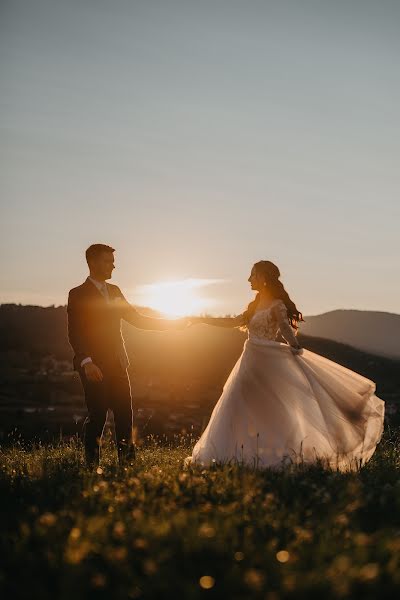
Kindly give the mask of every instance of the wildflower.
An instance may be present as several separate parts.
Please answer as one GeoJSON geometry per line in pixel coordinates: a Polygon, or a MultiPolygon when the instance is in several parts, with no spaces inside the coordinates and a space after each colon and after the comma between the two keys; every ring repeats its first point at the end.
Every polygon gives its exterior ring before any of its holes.
{"type": "Polygon", "coordinates": [[[71,529],[69,536],[71,540],[77,540],[81,536],[81,532],[79,528],[75,527],[71,529]]]}
{"type": "Polygon", "coordinates": [[[235,552],[234,555],[235,560],[239,562],[243,560],[244,558],[244,553],[239,551],[237,552],[235,552]]]}
{"type": "Polygon", "coordinates": [[[215,535],[215,529],[210,525],[206,523],[200,526],[198,532],[199,537],[204,538],[213,538],[215,535]]]}
{"type": "Polygon", "coordinates": [[[368,535],[364,533],[360,532],[360,533],[355,534],[354,539],[356,544],[360,546],[368,545],[370,543],[370,539],[368,535]]]}
{"type": "Polygon", "coordinates": [[[376,579],[379,573],[379,565],[376,563],[367,563],[366,565],[362,566],[359,572],[359,576],[361,580],[366,581],[370,581],[376,579]]]}
{"type": "Polygon", "coordinates": [[[92,586],[96,588],[101,588],[105,586],[106,582],[106,578],[103,574],[99,573],[97,573],[93,575],[91,579],[92,586]]]}
{"type": "Polygon", "coordinates": [[[57,519],[57,518],[53,513],[47,512],[39,517],[39,521],[41,525],[50,526],[54,525],[57,519]]]}
{"type": "Polygon", "coordinates": [[[157,571],[158,570],[157,565],[154,560],[150,559],[148,559],[144,561],[143,566],[144,572],[148,575],[154,575],[157,571]]]}
{"type": "Polygon", "coordinates": [[[284,563],[288,562],[290,556],[288,551],[284,550],[281,550],[276,553],[276,558],[279,562],[284,563]]]}
{"type": "Polygon", "coordinates": [[[127,556],[127,551],[126,547],[121,546],[123,547],[112,548],[109,552],[109,556],[111,560],[118,561],[123,561],[127,556]]]}
{"type": "Polygon", "coordinates": [[[120,521],[119,521],[115,523],[113,531],[115,536],[117,537],[121,537],[124,535],[125,531],[125,525],[120,521]]]}
{"type": "Polygon", "coordinates": [[[342,525],[346,525],[349,523],[349,519],[346,514],[342,513],[335,518],[335,522],[338,524],[342,525]]]}
{"type": "Polygon", "coordinates": [[[132,511],[132,515],[133,519],[137,520],[141,518],[143,514],[142,510],[138,508],[137,508],[133,510],[132,511]]]}
{"type": "Polygon", "coordinates": [[[210,576],[204,575],[206,576],[202,576],[199,581],[200,587],[204,589],[211,589],[215,584],[215,579],[211,576],[210,576]]]}
{"type": "Polygon", "coordinates": [[[255,591],[259,591],[263,587],[265,579],[265,575],[259,570],[255,569],[248,569],[244,575],[244,580],[247,585],[255,591]]]}

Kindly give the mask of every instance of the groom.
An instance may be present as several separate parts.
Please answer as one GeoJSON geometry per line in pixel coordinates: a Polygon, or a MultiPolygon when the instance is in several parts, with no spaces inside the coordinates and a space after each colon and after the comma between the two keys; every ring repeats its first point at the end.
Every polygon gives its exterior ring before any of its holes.
{"type": "Polygon", "coordinates": [[[135,447],[132,437],[133,414],[130,383],[127,368],[129,364],[120,328],[122,319],[141,329],[158,330],[172,330],[183,329],[186,325],[186,319],[169,320],[147,317],[141,314],[126,300],[118,286],[105,282],[111,278],[114,267],[114,248],[103,244],[93,244],[86,251],[86,259],[89,269],[89,275],[84,283],[70,290],[67,309],[68,317],[68,337],[75,354],[73,359],[74,369],[78,371],[83,385],[88,413],[85,440],[85,457],[87,466],[92,468],[98,466],[100,441],[109,407],[113,411],[119,460],[120,464],[135,459],[135,447]]]}

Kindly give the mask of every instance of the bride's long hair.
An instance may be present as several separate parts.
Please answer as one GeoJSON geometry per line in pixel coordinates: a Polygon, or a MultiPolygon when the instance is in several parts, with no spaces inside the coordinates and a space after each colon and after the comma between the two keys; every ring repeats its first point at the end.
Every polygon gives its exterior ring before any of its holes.
{"type": "MultiPolygon", "coordinates": [[[[253,265],[257,273],[263,275],[269,290],[274,297],[283,301],[287,309],[288,319],[293,329],[297,332],[299,322],[304,320],[301,312],[299,312],[296,306],[289,296],[282,283],[279,279],[280,275],[280,271],[276,265],[270,261],[261,260],[253,265]]],[[[255,312],[260,299],[260,293],[258,292],[254,300],[250,302],[244,314],[245,325],[248,325],[255,312]]]]}

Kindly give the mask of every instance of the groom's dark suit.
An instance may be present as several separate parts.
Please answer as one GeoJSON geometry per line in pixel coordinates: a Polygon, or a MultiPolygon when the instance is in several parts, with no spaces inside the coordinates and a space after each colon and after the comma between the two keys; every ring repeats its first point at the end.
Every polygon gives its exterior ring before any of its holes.
{"type": "Polygon", "coordinates": [[[88,276],[83,284],[70,290],[68,301],[68,330],[69,340],[75,354],[73,361],[74,369],[78,371],[83,384],[88,412],[88,420],[85,437],[85,454],[88,463],[96,463],[99,455],[99,442],[104,425],[108,408],[113,409],[119,456],[126,450],[133,455],[132,428],[133,420],[130,384],[126,368],[129,364],[121,332],[121,319],[137,324],[138,313],[125,299],[120,289],[116,285],[107,284],[108,298],[102,294],[88,276]],[[87,356],[102,371],[103,379],[100,383],[87,380],[81,363],[87,356]]]}

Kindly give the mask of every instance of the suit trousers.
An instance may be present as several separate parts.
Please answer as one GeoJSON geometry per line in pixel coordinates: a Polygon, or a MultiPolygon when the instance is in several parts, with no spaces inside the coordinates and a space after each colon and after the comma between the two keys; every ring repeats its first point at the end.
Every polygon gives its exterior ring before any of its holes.
{"type": "Polygon", "coordinates": [[[108,409],[113,410],[116,437],[119,459],[124,455],[134,454],[134,447],[132,438],[133,414],[130,381],[126,370],[120,368],[109,372],[103,371],[103,380],[99,382],[91,382],[86,378],[84,369],[78,369],[85,393],[85,400],[88,412],[88,417],[86,421],[85,442],[84,440],[86,462],[90,464],[97,463],[99,458],[99,447],[108,409]]]}

